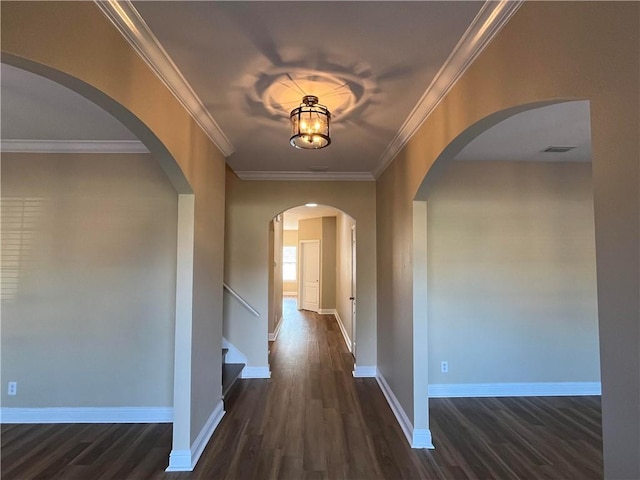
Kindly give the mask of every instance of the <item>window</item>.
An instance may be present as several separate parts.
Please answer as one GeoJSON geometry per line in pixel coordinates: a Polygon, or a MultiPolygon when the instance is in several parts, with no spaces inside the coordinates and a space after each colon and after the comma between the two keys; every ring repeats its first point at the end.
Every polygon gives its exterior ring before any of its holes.
{"type": "Polygon", "coordinates": [[[297,275],[297,246],[283,246],[283,281],[296,281],[297,275]]]}

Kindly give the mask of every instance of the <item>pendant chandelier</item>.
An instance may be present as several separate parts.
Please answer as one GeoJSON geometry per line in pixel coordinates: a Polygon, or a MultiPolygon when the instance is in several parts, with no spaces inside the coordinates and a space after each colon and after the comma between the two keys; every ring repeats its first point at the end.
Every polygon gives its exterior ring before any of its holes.
{"type": "Polygon", "coordinates": [[[328,146],[331,142],[329,130],[330,124],[331,114],[325,106],[319,104],[317,96],[309,95],[305,95],[300,106],[291,111],[290,118],[292,133],[290,140],[290,144],[294,147],[300,149],[320,149],[328,146]]]}

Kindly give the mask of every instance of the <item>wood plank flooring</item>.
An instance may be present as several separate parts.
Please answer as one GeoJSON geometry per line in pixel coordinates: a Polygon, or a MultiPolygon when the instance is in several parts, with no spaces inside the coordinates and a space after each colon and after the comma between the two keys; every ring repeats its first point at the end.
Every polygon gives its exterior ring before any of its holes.
{"type": "Polygon", "coordinates": [[[227,413],[192,473],[165,473],[171,442],[171,425],[3,425],[1,432],[1,476],[2,480],[61,479],[176,479],[443,479],[595,479],[603,477],[602,460],[600,401],[598,397],[451,399],[435,399],[430,401],[431,427],[436,450],[411,450],[374,379],[354,379],[351,375],[354,360],[348,352],[333,316],[299,312],[288,301],[285,305],[285,323],[276,342],[271,345],[272,378],[268,380],[241,380],[226,400],[227,413]]]}

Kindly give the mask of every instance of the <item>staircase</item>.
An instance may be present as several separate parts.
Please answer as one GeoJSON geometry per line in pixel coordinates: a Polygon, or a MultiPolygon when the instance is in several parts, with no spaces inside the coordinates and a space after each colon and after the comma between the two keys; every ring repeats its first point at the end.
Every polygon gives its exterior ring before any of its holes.
{"type": "Polygon", "coordinates": [[[236,381],[240,376],[245,365],[242,363],[226,363],[225,358],[229,350],[228,348],[222,348],[222,396],[223,400],[227,398],[236,381]]]}

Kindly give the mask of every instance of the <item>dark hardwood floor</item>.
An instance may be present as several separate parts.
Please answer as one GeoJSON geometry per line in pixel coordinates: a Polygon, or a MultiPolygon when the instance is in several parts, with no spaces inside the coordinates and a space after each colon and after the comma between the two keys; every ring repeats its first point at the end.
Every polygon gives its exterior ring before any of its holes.
{"type": "Polygon", "coordinates": [[[1,432],[1,480],[22,479],[250,479],[573,479],[579,480],[603,478],[600,403],[599,397],[451,399],[433,399],[430,403],[430,420],[436,450],[412,450],[408,445],[375,380],[352,378],[353,359],[347,350],[333,316],[299,312],[289,303],[285,308],[285,323],[276,342],[271,345],[272,378],[268,380],[241,380],[226,400],[227,413],[192,473],[165,473],[171,442],[171,425],[3,425],[1,432]]]}

